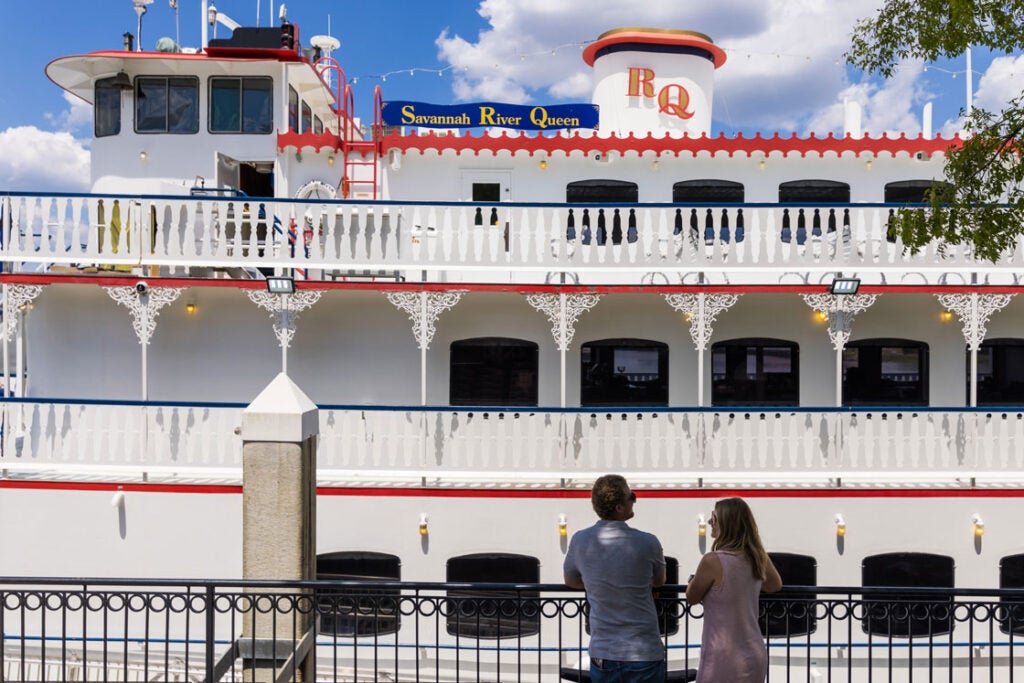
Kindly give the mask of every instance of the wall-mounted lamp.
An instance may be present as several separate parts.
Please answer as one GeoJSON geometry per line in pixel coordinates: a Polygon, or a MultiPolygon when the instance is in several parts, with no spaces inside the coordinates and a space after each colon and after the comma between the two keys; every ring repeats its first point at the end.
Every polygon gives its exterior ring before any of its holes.
{"type": "Polygon", "coordinates": [[[707,534],[707,526],[706,519],[704,514],[697,514],[697,532],[699,538],[705,538],[707,534]]]}
{"type": "Polygon", "coordinates": [[[983,536],[985,532],[985,525],[983,520],[980,514],[975,513],[972,517],[973,531],[975,537],[979,538],[983,536]]]}
{"type": "Polygon", "coordinates": [[[543,159],[539,161],[539,169],[542,171],[546,170],[547,166],[547,161],[543,159]]]}
{"type": "Polygon", "coordinates": [[[953,312],[948,310],[943,310],[940,314],[940,319],[944,322],[949,322],[953,320],[954,316],[953,312]]]}
{"type": "Polygon", "coordinates": [[[561,512],[558,516],[557,529],[558,527],[558,534],[560,538],[566,538],[568,533],[567,522],[567,515],[561,512]]]}
{"type": "Polygon", "coordinates": [[[758,166],[759,170],[763,171],[766,167],[766,160],[763,158],[759,161],[758,166]]]}
{"type": "Polygon", "coordinates": [[[327,162],[329,166],[334,166],[335,164],[335,156],[331,155],[327,157],[327,162]]]}
{"type": "Polygon", "coordinates": [[[830,286],[829,292],[834,295],[852,295],[857,294],[861,282],[859,278],[835,277],[830,286]]]}
{"type": "Polygon", "coordinates": [[[144,162],[146,161],[148,157],[148,153],[144,150],[140,152],[139,156],[141,161],[144,162]]]}
{"type": "Polygon", "coordinates": [[[824,322],[828,320],[828,313],[820,310],[815,312],[815,316],[819,322],[824,322]]]}
{"type": "Polygon", "coordinates": [[[295,154],[295,158],[296,162],[302,162],[302,155],[301,150],[297,150],[295,154]]]}
{"type": "Polygon", "coordinates": [[[421,513],[419,520],[419,534],[424,537],[429,534],[428,523],[428,517],[427,513],[421,513]]]}
{"type": "Polygon", "coordinates": [[[185,308],[187,315],[191,316],[195,314],[197,309],[196,302],[190,301],[186,303],[185,308]]]}
{"type": "Polygon", "coordinates": [[[654,159],[651,165],[652,169],[652,170],[656,171],[659,169],[660,163],[658,159],[654,159]]]}
{"type": "Polygon", "coordinates": [[[845,537],[846,533],[846,524],[844,516],[841,514],[837,514],[834,516],[835,528],[836,537],[841,538],[845,537]]]}
{"type": "Polygon", "coordinates": [[[868,159],[865,163],[865,169],[867,170],[871,170],[873,163],[872,159],[868,159]]]}

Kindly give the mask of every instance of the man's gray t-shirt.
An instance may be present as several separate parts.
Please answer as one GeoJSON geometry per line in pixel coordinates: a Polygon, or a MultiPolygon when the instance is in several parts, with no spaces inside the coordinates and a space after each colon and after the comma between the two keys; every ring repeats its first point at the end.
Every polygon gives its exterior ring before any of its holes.
{"type": "Polygon", "coordinates": [[[589,602],[591,635],[589,650],[590,657],[624,661],[657,661],[665,658],[664,646],[659,635],[656,610],[652,596],[652,580],[661,576],[666,567],[661,545],[654,535],[631,528],[623,521],[600,520],[596,524],[573,535],[563,566],[565,575],[583,580],[589,602]]]}

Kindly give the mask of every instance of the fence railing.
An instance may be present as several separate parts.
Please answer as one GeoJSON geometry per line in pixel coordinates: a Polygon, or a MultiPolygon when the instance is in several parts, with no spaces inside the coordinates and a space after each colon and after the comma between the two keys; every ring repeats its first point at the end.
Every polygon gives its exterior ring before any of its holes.
{"type": "MultiPolygon", "coordinates": [[[[834,483],[834,479],[880,485],[912,481],[917,485],[1024,481],[1024,410],[899,408],[861,409],[777,408],[548,409],[544,408],[479,409],[348,406],[321,407],[317,477],[324,480],[502,481],[550,483],[577,477],[584,480],[608,471],[626,472],[641,486],[647,477],[660,483],[742,483],[747,482],[834,483]]],[[[82,472],[101,469],[106,476],[230,477],[241,479],[241,404],[174,404],[123,402],[82,402],[15,399],[0,402],[0,469],[10,477],[21,471],[82,472]]]]}
{"type": "MultiPolygon", "coordinates": [[[[3,680],[42,681],[89,680],[147,681],[281,680],[382,681],[538,681],[577,680],[587,669],[587,607],[584,594],[554,585],[328,581],[306,582],[218,582],[0,578],[0,670],[3,680]]],[[[1009,681],[1024,675],[1024,592],[1017,590],[801,586],[762,599],[759,621],[769,652],[769,681],[1009,681]]],[[[681,586],[666,586],[656,595],[659,623],[672,680],[687,680],[699,663],[703,607],[686,605],[681,586]]]]}
{"type": "Polygon", "coordinates": [[[618,273],[627,272],[676,274],[681,270],[799,270],[916,269],[964,267],[1014,269],[1024,264],[1024,251],[1019,243],[996,264],[975,259],[968,247],[933,244],[912,255],[888,225],[896,204],[813,205],[783,204],[688,205],[666,204],[601,205],[504,203],[304,201],[282,199],[50,194],[0,196],[0,259],[14,262],[68,264],[83,266],[250,267],[293,267],[343,273],[355,271],[436,270],[463,271],[469,280],[474,272],[512,271],[618,273]]]}

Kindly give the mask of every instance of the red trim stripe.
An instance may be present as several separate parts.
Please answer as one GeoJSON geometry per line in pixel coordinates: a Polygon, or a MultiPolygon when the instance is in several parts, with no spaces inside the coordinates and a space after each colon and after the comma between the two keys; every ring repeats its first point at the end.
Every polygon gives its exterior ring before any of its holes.
{"type": "MultiPolygon", "coordinates": [[[[738,496],[750,498],[1024,498],[1024,488],[977,489],[959,488],[914,489],[910,488],[877,489],[783,488],[764,489],[731,487],[733,488],[673,489],[637,489],[639,498],[676,499],[699,499],[738,496]]],[[[518,489],[369,487],[318,487],[317,492],[319,496],[380,497],[416,497],[490,499],[572,499],[589,498],[591,492],[586,489],[518,489]]],[[[244,489],[239,485],[165,484],[98,482],[75,482],[2,480],[0,489],[26,490],[81,491],[116,491],[153,493],[239,495],[244,489]]]]}

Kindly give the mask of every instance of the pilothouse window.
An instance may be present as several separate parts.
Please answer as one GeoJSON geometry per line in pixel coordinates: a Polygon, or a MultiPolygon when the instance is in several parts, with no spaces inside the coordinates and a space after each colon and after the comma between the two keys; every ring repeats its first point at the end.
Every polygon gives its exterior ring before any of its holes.
{"type": "Polygon", "coordinates": [[[135,81],[136,86],[135,129],[138,133],[192,134],[198,132],[199,126],[198,97],[198,79],[191,77],[137,77],[135,81]]]}
{"type": "Polygon", "coordinates": [[[209,128],[212,133],[242,133],[263,134],[270,133],[273,128],[273,86],[271,78],[228,78],[217,77],[209,79],[210,105],[209,128]]]}
{"type": "Polygon", "coordinates": [[[98,79],[95,84],[94,111],[94,134],[96,138],[120,134],[121,120],[121,96],[122,90],[114,85],[115,78],[98,79]]]}

